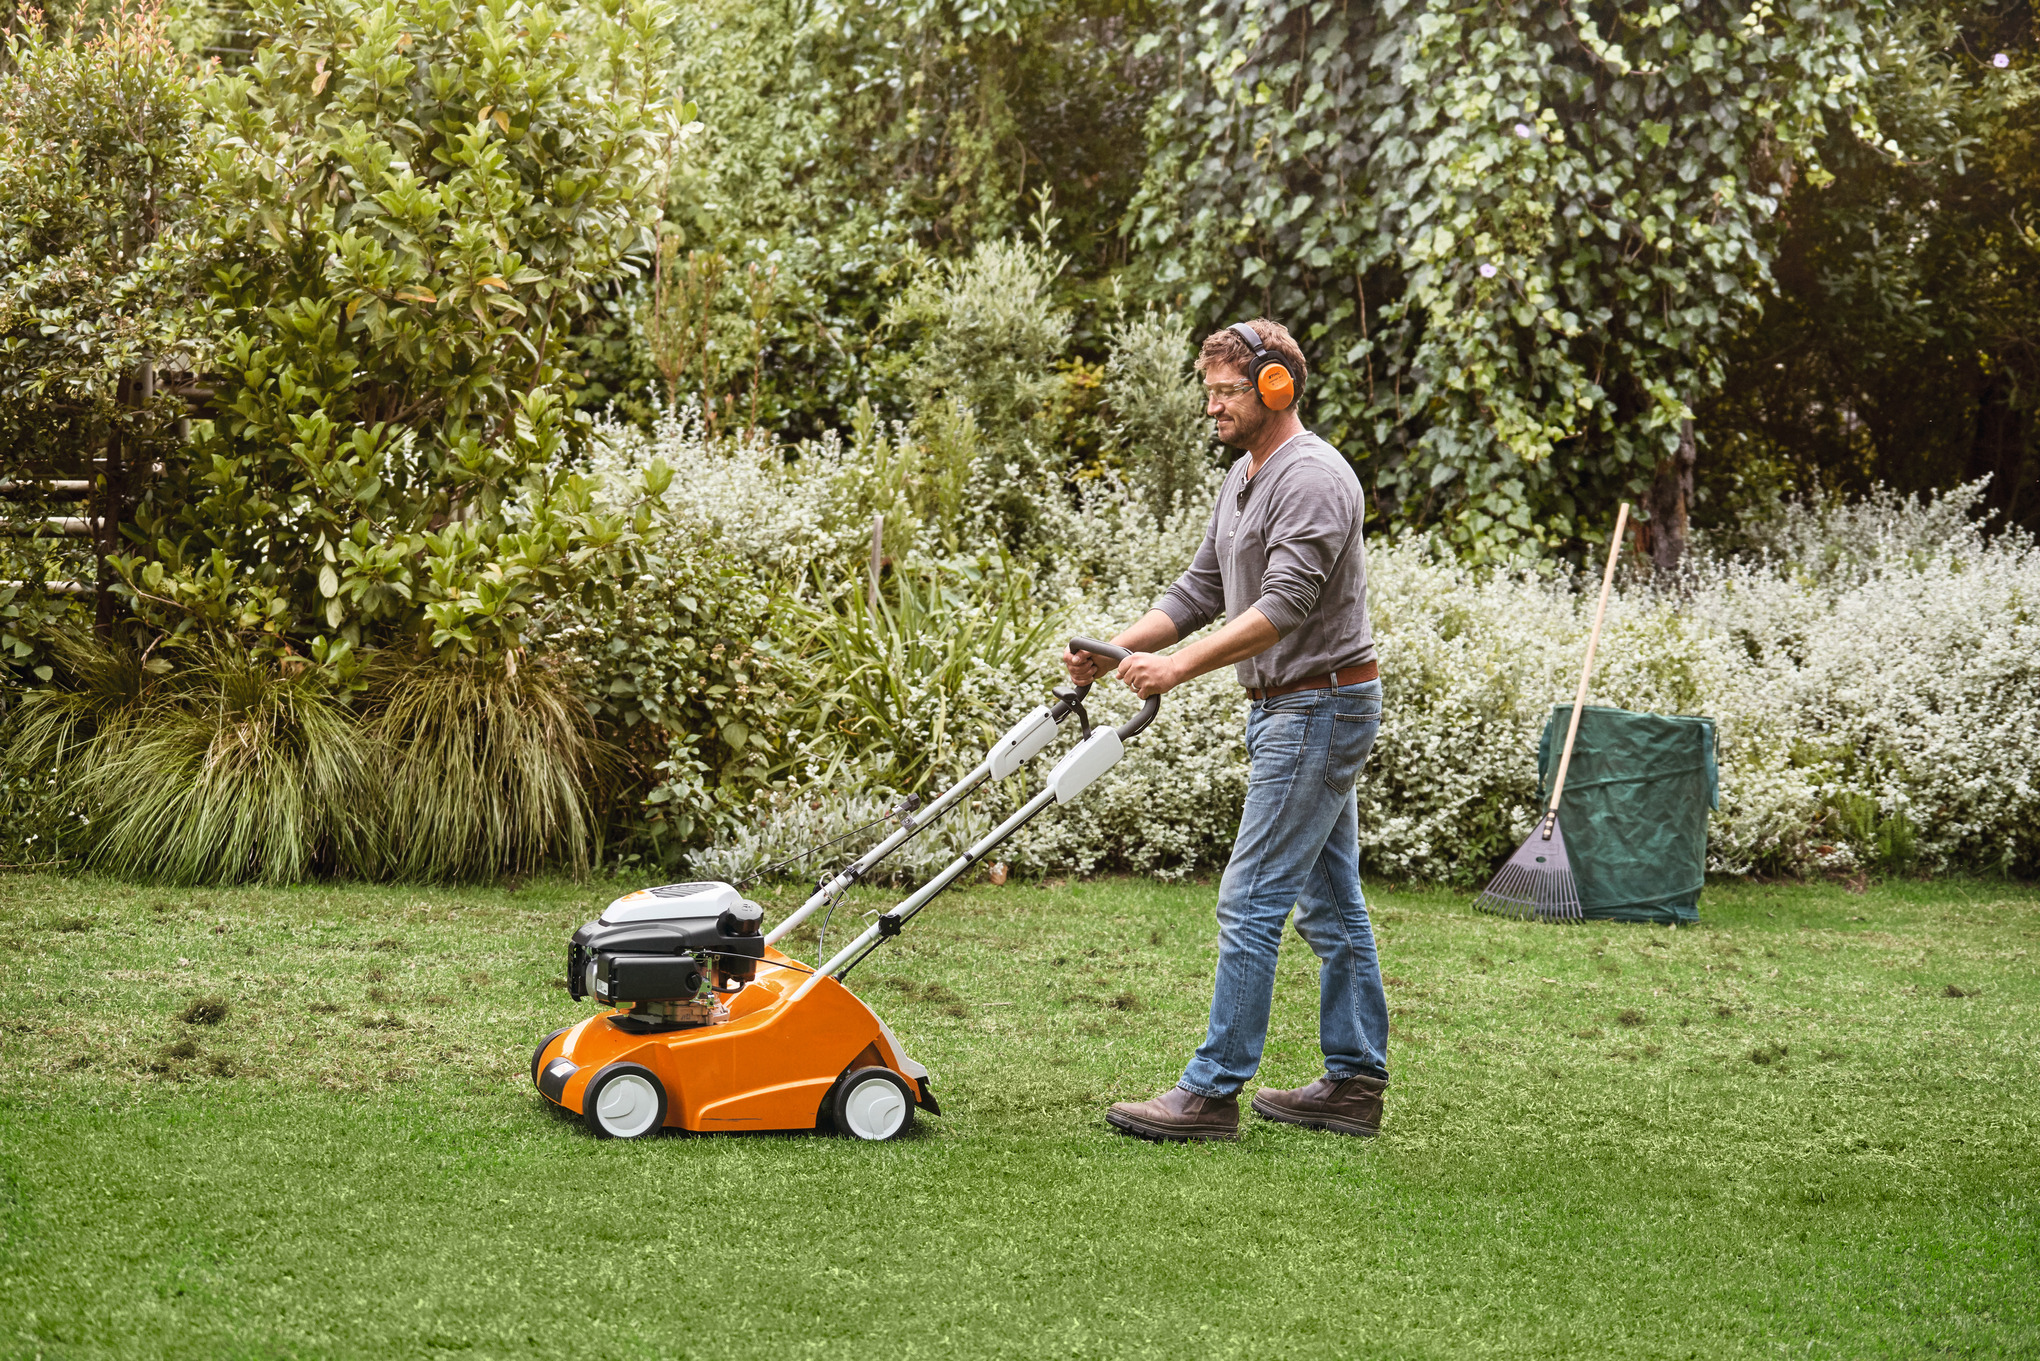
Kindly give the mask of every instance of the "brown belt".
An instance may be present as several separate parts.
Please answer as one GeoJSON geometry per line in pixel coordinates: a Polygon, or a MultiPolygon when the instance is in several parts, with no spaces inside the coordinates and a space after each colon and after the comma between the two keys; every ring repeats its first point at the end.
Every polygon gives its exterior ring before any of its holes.
{"type": "Polygon", "coordinates": [[[1248,687],[1246,692],[1251,700],[1259,701],[1304,690],[1334,688],[1341,686],[1367,683],[1378,678],[1378,664],[1374,660],[1355,667],[1340,669],[1331,673],[1306,678],[1286,685],[1263,688],[1248,687]]]}

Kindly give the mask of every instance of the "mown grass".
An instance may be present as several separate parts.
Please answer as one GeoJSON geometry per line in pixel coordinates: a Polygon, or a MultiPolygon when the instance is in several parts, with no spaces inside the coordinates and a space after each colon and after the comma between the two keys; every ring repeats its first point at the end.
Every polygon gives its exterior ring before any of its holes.
{"type": "MultiPolygon", "coordinates": [[[[85,880],[12,876],[0,888],[0,1351],[24,1356],[727,1357],[806,1355],[2001,1356],[2040,1351],[2040,1147],[2033,1115],[2040,892],[1980,883],[1715,889],[1698,930],[1541,927],[1480,917],[1455,895],[1376,892],[1396,1029],[1388,1132],[1375,1142],[1250,1123],[1239,1145],[1159,1148],[1109,1134],[1102,1105],[1166,1087],[1201,1034],[1213,955],[1212,888],[1130,881],[976,889],[941,901],[852,980],[932,1071],[947,1114],[884,1147],[810,1136],[597,1142],[541,1105],[525,1073],[537,1037],[584,1012],[556,986],[565,935],[608,896],[602,888],[159,891],[85,880]]],[[[1315,977],[1307,950],[1290,938],[1265,1079],[1288,1086],[1315,1074],[1315,977]]]]}

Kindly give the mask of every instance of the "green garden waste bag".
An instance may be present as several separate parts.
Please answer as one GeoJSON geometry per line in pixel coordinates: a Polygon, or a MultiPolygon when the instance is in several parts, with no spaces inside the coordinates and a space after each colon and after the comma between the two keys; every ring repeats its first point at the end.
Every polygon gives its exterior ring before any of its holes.
{"type": "MultiPolygon", "coordinates": [[[[1588,919],[1662,923],[1696,923],[1698,898],[1704,885],[1708,813],[1719,804],[1714,723],[1709,718],[1642,713],[1591,705],[1583,711],[1559,811],[1583,915],[1588,919]]],[[[1568,703],[1554,707],[1539,748],[1540,805],[1547,801],[1573,708],[1568,703]]]]}

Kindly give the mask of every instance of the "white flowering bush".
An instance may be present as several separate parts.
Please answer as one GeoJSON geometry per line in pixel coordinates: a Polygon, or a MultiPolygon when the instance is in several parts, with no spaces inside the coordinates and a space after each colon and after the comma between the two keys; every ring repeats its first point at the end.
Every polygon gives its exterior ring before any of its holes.
{"type": "MultiPolygon", "coordinates": [[[[758,799],[752,818],[733,828],[727,837],[694,853],[689,862],[693,874],[735,883],[768,868],[778,868],[776,877],[820,883],[899,828],[893,814],[898,800],[866,792],[838,791],[829,794],[775,795],[758,799]]],[[[996,825],[993,813],[1001,808],[1000,791],[992,790],[970,800],[943,819],[927,825],[878,866],[865,882],[888,884],[921,881],[954,860],[968,846],[996,825]]]]}
{"type": "Polygon", "coordinates": [[[791,459],[784,447],[763,438],[710,442],[697,413],[660,410],[649,432],[615,421],[598,424],[589,462],[598,487],[625,487],[654,462],[663,462],[674,474],[661,497],[675,524],[706,531],[727,553],[766,573],[802,576],[818,561],[848,561],[860,544],[867,544],[871,516],[845,504],[841,484],[857,478],[861,466],[845,457],[854,452],[834,436],[801,447],[791,459]]]}
{"type": "Polygon", "coordinates": [[[1724,806],[1731,774],[1742,786],[1733,838],[1717,837],[1716,858],[1723,869],[1845,867],[1867,859],[2030,873],[2040,861],[2040,803],[2031,758],[2040,730],[2040,556],[2029,537],[2010,531],[1989,539],[1971,514],[1981,497],[1980,483],[1921,504],[1883,493],[1851,505],[1790,507],[1769,530],[1768,547],[1746,560],[1705,563],[1694,582],[1690,618],[1718,649],[1733,698],[1720,709],[1738,725],[1736,760],[1725,765],[1724,806]]]}
{"type": "MultiPolygon", "coordinates": [[[[2040,798],[2030,756],[2040,743],[2040,550],[2015,532],[1988,536],[1975,519],[1976,487],[1917,502],[1886,494],[1853,503],[1806,502],[1743,530],[1738,552],[1697,551],[1683,580],[1665,586],[1632,562],[1612,598],[1589,702],[1714,718],[1719,736],[1721,805],[1710,826],[1710,868],[1727,873],[1962,867],[2030,873],[2040,862],[2040,798]]],[[[1535,816],[1537,742],[1554,705],[1573,698],[1599,575],[1470,568],[1417,538],[1370,543],[1370,596],[1385,688],[1385,722],[1360,788],[1363,852],[1370,872],[1394,879],[1475,883],[1528,832],[1535,816]]],[[[1107,638],[1148,608],[1197,547],[1217,474],[1180,493],[1158,527],[1152,503],[1108,472],[1043,502],[1041,559],[1027,573],[1026,605],[983,654],[921,664],[879,724],[817,723],[813,689],[847,667],[796,637],[784,612],[775,644],[799,651],[779,718],[800,756],[778,790],[759,789],[729,838],[693,856],[696,870],[721,874],[893,798],[904,784],[936,792],[976,763],[990,741],[1058,684],[1060,641],[1074,631],[1107,638]]],[[[1117,769],[1072,806],[1049,809],[1001,853],[1018,869],[1042,874],[1122,867],[1169,878],[1222,866],[1245,787],[1244,700],[1228,669],[1179,688],[1117,769]]],[[[852,453],[874,438],[805,447],[794,460],[764,448],[717,449],[670,421],[648,437],[613,429],[606,459],[623,475],[657,455],[676,469],[668,500],[679,522],[698,525],[813,617],[825,582],[860,584],[872,477],[852,453]],[[855,490],[862,526],[839,511],[846,487],[855,490]]],[[[919,839],[904,872],[932,869],[1035,789],[1059,746],[1005,786],[982,790],[957,826],[919,839]]],[[[1009,565],[922,612],[930,657],[996,613],[1019,568],[1009,565]]],[[[1094,722],[1124,722],[1133,696],[1108,679],[1089,701],[1094,722]]],[[[902,570],[931,571],[938,535],[900,544],[902,570]]]]}

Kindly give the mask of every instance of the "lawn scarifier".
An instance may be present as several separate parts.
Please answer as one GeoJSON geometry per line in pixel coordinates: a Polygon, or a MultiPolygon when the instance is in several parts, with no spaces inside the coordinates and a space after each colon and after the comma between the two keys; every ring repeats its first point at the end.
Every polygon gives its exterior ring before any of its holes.
{"type": "Polygon", "coordinates": [[[1629,509],[1628,502],[1622,502],[1611,540],[1600,595],[1587,646],[1582,672],[1546,814],[1529,837],[1507,861],[1475,902],[1479,909],[1500,915],[1561,921],[1581,921],[1584,916],[1559,820],[1560,801],[1586,701],[1592,670],[1629,509]]]}
{"type": "MultiPolygon", "coordinates": [[[[1153,721],[1160,705],[1153,696],[1125,726],[1093,730],[1082,703],[1090,686],[1056,690],[1056,703],[1026,715],[917,820],[903,811],[901,827],[831,879],[769,933],[761,934],[763,910],[724,882],[665,885],[622,896],[573,934],[568,951],[568,990],[613,1009],[545,1037],[531,1059],[531,1077],[545,1099],[581,1115],[598,1137],[639,1138],[672,1126],[692,1131],[811,1130],[831,1124],[840,1132],[868,1141],[896,1138],[911,1127],[916,1108],[940,1115],[926,1068],[909,1057],[889,1027],[841,982],[852,969],[976,863],[1052,803],[1069,803],[1122,758],[1124,745],[1153,721]],[[1040,792],[828,960],[811,969],[774,946],[818,908],[832,904],[915,833],[941,819],[984,781],[1009,777],[1040,753],[1071,716],[1080,723],[1081,739],[1052,770],[1040,792]]],[[[1079,636],[1069,646],[1117,662],[1129,651],[1079,636]]]]}

